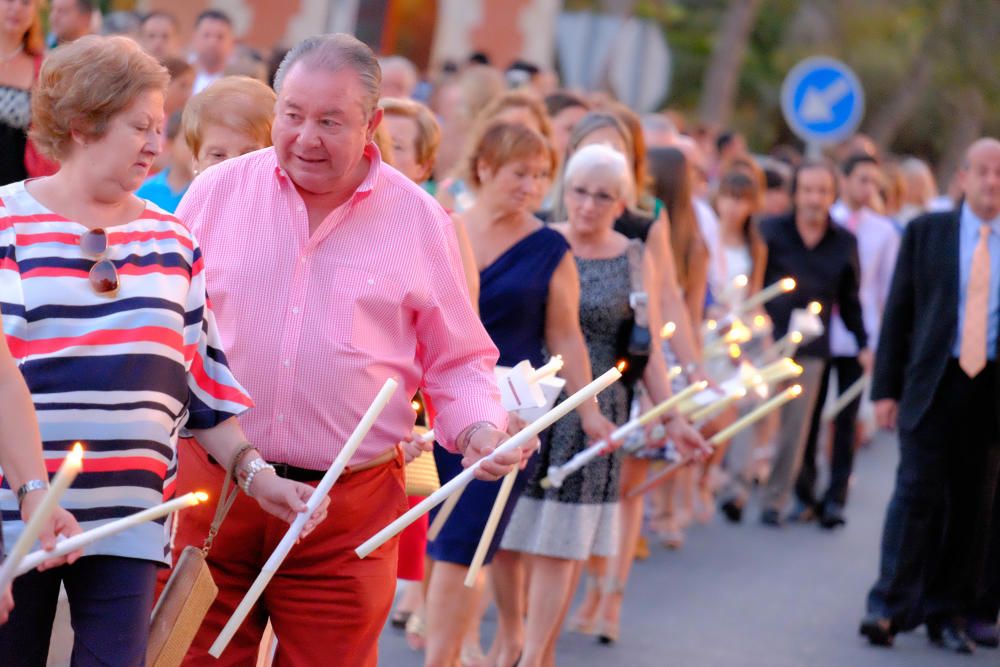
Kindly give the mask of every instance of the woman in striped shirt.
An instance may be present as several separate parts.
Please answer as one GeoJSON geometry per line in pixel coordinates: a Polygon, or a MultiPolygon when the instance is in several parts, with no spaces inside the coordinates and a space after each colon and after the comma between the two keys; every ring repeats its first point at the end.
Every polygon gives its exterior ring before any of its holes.
{"type": "MultiPolygon", "coordinates": [[[[33,101],[33,141],[62,165],[57,175],[0,187],[0,298],[7,341],[32,393],[49,470],[56,469],[73,441],[83,441],[86,451],[83,471],[64,497],[64,503],[85,530],[155,505],[174,495],[177,435],[188,428],[215,459],[225,465],[240,455],[240,484],[266,511],[291,521],[313,492],[309,486],[277,478],[253,449],[245,450],[245,438],[234,417],[253,405],[228,368],[206,293],[201,252],[194,238],[177,219],[134,195],[160,149],[167,72],[128,38],[85,37],[54,52],[44,65],[33,101]]],[[[0,665],[44,665],[60,583],[67,589],[75,635],[72,664],[139,665],[144,661],[156,570],[169,562],[168,526],[152,521],[92,545],[76,564],[20,577],[13,586],[17,607],[0,633],[0,665]]],[[[5,539],[12,541],[22,529],[14,493],[5,487],[0,492],[5,539]]],[[[309,529],[325,516],[325,504],[310,520],[309,529]]]]}

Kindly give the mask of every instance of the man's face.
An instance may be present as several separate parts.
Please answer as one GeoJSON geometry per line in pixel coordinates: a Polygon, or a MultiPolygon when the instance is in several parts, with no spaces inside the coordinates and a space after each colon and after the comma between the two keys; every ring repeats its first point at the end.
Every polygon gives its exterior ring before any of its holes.
{"type": "Polygon", "coordinates": [[[91,18],[90,13],[81,12],[76,0],[52,0],[49,16],[50,26],[57,39],[62,42],[75,40],[89,32],[91,18]]]}
{"type": "Polygon", "coordinates": [[[982,141],[973,146],[969,153],[966,165],[962,172],[962,177],[966,199],[973,212],[983,220],[989,221],[1000,215],[1000,143],[989,141],[982,141]]]}
{"type": "Polygon", "coordinates": [[[229,24],[224,21],[205,17],[198,25],[192,39],[192,48],[201,67],[213,71],[222,69],[228,61],[232,54],[234,46],[234,38],[229,24]]]}
{"type": "Polygon", "coordinates": [[[796,191],[794,197],[794,202],[797,219],[809,224],[816,224],[827,220],[830,207],[834,204],[836,197],[836,187],[833,174],[824,167],[808,167],[799,172],[796,191]]]}
{"type": "Polygon", "coordinates": [[[370,110],[366,108],[366,91],[357,73],[347,66],[331,72],[300,61],[294,65],[284,78],[278,98],[272,132],[273,143],[281,166],[298,187],[313,194],[324,194],[337,191],[349,179],[363,156],[364,147],[371,141],[382,116],[381,109],[370,110]]]}
{"type": "Polygon", "coordinates": [[[177,52],[177,36],[174,24],[171,20],[164,16],[157,15],[147,19],[140,29],[139,40],[145,50],[156,58],[161,59],[177,52]]]}
{"type": "Polygon", "coordinates": [[[881,172],[877,164],[869,162],[864,162],[856,165],[849,175],[844,178],[844,198],[851,209],[855,210],[865,207],[871,207],[877,198],[881,181],[881,172]]]}

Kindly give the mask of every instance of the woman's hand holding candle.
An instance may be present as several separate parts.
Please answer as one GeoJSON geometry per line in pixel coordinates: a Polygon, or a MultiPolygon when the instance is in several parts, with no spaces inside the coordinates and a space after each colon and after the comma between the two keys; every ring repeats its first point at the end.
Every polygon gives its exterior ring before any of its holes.
{"type": "MultiPolygon", "coordinates": [[[[43,526],[38,538],[43,550],[52,551],[56,546],[58,536],[70,537],[80,534],[82,530],[73,516],[65,509],[57,507],[43,526]]],[[[38,509],[45,495],[40,490],[25,495],[21,508],[21,515],[26,525],[38,509]]],[[[82,549],[60,557],[51,559],[44,562],[38,569],[42,571],[66,564],[73,564],[82,554],[82,549]]]]}

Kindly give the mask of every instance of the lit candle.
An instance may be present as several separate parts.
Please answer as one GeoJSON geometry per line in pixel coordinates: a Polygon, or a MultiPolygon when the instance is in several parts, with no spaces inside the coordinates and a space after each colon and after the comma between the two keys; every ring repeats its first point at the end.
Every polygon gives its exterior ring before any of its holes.
{"type": "Polygon", "coordinates": [[[756,308],[761,306],[779,295],[790,292],[795,289],[796,283],[793,278],[787,277],[772,284],[753,295],[741,304],[738,308],[738,314],[748,312],[756,308]]]}
{"type": "Polygon", "coordinates": [[[734,393],[728,394],[708,405],[697,410],[690,415],[690,421],[694,423],[703,422],[722,411],[746,395],[746,390],[742,387],[734,393]]]}
{"type": "Polygon", "coordinates": [[[39,566],[48,560],[65,556],[101,540],[143,523],[155,520],[179,510],[187,508],[208,500],[208,495],[202,492],[191,492],[167,502],[108,523],[99,527],[59,541],[56,547],[51,551],[38,550],[27,555],[22,562],[16,574],[19,576],[39,566]]]}
{"type": "Polygon", "coordinates": [[[329,493],[335,483],[389,401],[399,384],[390,378],[385,383],[361,420],[313,492],[306,504],[306,509],[298,514],[282,539],[264,565],[260,573],[209,650],[210,655],[217,658],[221,655],[237,630],[242,624],[290,551],[301,535],[306,523],[329,493]]]}
{"type": "Polygon", "coordinates": [[[586,401],[591,400],[601,391],[621,378],[621,374],[616,368],[612,368],[572,395],[544,415],[498,446],[493,453],[474,463],[443,485],[439,489],[381,530],[355,550],[359,557],[365,558],[432,508],[472,480],[484,461],[495,459],[497,455],[519,449],[533,439],[538,433],[547,428],[586,401]]]}
{"type": "MultiPolygon", "coordinates": [[[[621,442],[630,432],[647,425],[695,394],[705,390],[709,384],[705,381],[700,381],[693,384],[652,408],[642,415],[617,428],[611,435],[611,440],[621,442]]],[[[593,460],[605,453],[609,444],[607,440],[601,440],[577,453],[561,466],[550,466],[545,477],[540,484],[542,488],[559,488],[567,476],[580,469],[593,460]]]]}
{"type": "Polygon", "coordinates": [[[793,356],[803,339],[803,333],[794,330],[789,332],[775,343],[773,349],[773,353],[780,357],[793,356]]]}
{"type": "Polygon", "coordinates": [[[801,384],[790,387],[761,405],[729,426],[715,434],[708,442],[711,446],[716,446],[724,442],[740,431],[799,396],[802,392],[801,384]]]}
{"type": "Polygon", "coordinates": [[[661,329],[660,332],[661,339],[666,340],[671,339],[676,332],[677,327],[675,322],[671,321],[665,323],[661,329]]]}
{"type": "Polygon", "coordinates": [[[475,587],[476,581],[496,532],[500,520],[518,474],[519,469],[515,468],[503,478],[500,489],[495,499],[469,568],[464,582],[465,586],[471,588],[475,587]]]}
{"type": "Polygon", "coordinates": [[[82,469],[83,449],[79,441],[66,456],[52,480],[39,506],[25,526],[20,536],[0,567],[0,592],[5,591],[17,575],[21,563],[35,543],[42,529],[56,509],[62,496],[82,469]]]}
{"type": "Polygon", "coordinates": [[[809,313],[816,316],[820,315],[822,311],[822,304],[817,301],[813,301],[808,304],[807,309],[809,313]]]}
{"type": "MultiPolygon", "coordinates": [[[[707,441],[710,446],[715,447],[729,439],[738,432],[748,427],[773,411],[797,397],[803,392],[801,386],[796,385],[786,390],[760,406],[718,433],[707,441]]],[[[690,463],[692,459],[686,459],[669,465],[663,470],[630,491],[626,497],[632,498],[642,494],[649,489],[664,482],[672,476],[679,470],[690,463]]]]}
{"type": "Polygon", "coordinates": [[[787,356],[762,368],[758,373],[761,382],[772,384],[796,377],[800,376],[804,369],[792,359],[787,356]]]}
{"type": "Polygon", "coordinates": [[[680,376],[683,372],[683,367],[679,366],[673,366],[669,369],[668,374],[668,380],[672,380],[680,376]]]}

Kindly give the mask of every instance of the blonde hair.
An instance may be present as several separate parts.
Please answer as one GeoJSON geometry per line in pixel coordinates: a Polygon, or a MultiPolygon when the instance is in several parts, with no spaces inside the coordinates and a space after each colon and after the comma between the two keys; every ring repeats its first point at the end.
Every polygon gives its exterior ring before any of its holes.
{"type": "Polygon", "coordinates": [[[417,161],[420,165],[433,166],[435,161],[441,138],[440,128],[432,112],[424,105],[413,100],[394,98],[382,98],[379,103],[385,114],[395,116],[409,118],[413,120],[417,128],[416,144],[415,149],[417,161]]]}
{"type": "Polygon", "coordinates": [[[185,140],[193,155],[197,158],[202,142],[205,128],[212,125],[222,126],[253,138],[261,146],[271,146],[271,126],[273,121],[276,96],[272,89],[258,80],[244,76],[226,76],[214,82],[189,100],[183,111],[182,130],[185,140]]]}
{"type": "Polygon", "coordinates": [[[25,52],[33,56],[40,56],[44,55],[45,49],[45,34],[42,22],[41,9],[45,0],[37,0],[33,3],[34,7],[34,16],[32,22],[22,38],[22,44],[25,52]]]}
{"type": "Polygon", "coordinates": [[[65,158],[72,143],[74,131],[95,140],[103,137],[112,118],[126,109],[143,93],[152,90],[165,91],[170,78],[167,70],[129,38],[121,36],[105,37],[90,34],[52,52],[44,62],[31,98],[32,120],[31,139],[42,153],[58,161],[65,158]]]}
{"type": "Polygon", "coordinates": [[[548,140],[536,131],[519,123],[499,122],[486,128],[468,158],[469,184],[477,189],[482,185],[478,171],[480,164],[495,170],[513,161],[543,157],[549,161],[550,174],[554,172],[557,162],[555,152],[548,140]]]}
{"type": "MultiPolygon", "coordinates": [[[[473,129],[469,134],[469,139],[466,150],[466,158],[459,163],[460,171],[457,175],[467,181],[473,177],[469,169],[474,169],[475,161],[471,159],[480,144],[486,132],[497,123],[496,118],[506,110],[516,108],[523,108],[528,110],[538,123],[542,136],[552,152],[552,126],[543,103],[532,95],[519,91],[508,91],[493,100],[484,108],[476,119],[473,129]]],[[[556,156],[553,172],[559,163],[559,156],[556,156]]]]}

